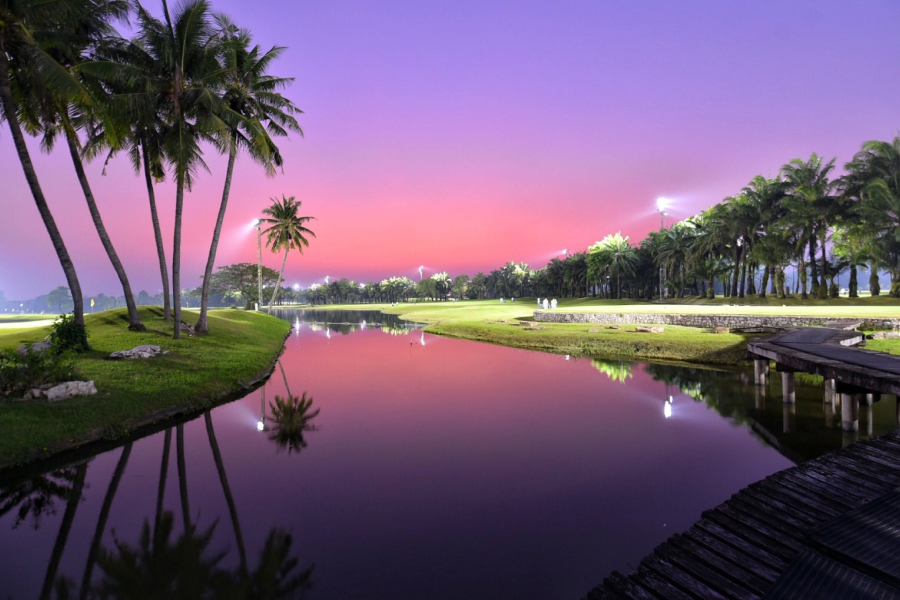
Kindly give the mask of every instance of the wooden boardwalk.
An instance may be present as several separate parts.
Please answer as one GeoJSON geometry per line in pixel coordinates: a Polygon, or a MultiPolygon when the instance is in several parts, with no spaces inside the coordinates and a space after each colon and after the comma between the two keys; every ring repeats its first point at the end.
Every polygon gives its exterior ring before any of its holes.
{"type": "Polygon", "coordinates": [[[870,549],[866,552],[847,553],[839,544],[823,545],[821,539],[842,540],[840,532],[834,529],[843,520],[865,520],[855,516],[871,502],[895,498],[891,507],[900,505],[900,494],[894,492],[900,484],[900,431],[858,443],[772,475],[737,492],[728,501],[708,511],[687,532],[675,535],[658,547],[628,576],[615,571],[585,597],[589,600],[634,598],[643,600],[722,599],[750,600],[764,597],[799,555],[790,576],[781,581],[772,598],[900,598],[900,578],[867,557],[888,554],[900,562],[900,509],[875,511],[875,522],[866,531],[881,532],[880,538],[863,535],[857,546],[870,549]],[[826,588],[821,581],[831,581],[826,588]]]}

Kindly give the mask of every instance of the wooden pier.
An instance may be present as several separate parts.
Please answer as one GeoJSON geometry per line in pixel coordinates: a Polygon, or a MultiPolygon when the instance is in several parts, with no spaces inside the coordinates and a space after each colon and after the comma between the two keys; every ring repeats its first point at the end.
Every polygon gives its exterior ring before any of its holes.
{"type": "MultiPolygon", "coordinates": [[[[721,505],[708,511],[685,533],[676,535],[658,547],[629,576],[614,572],[587,594],[587,600],[634,598],[644,600],[719,599],[749,600],[763,597],[775,600],[874,598],[900,600],[900,430],[871,440],[859,442],[767,477],[741,490],[721,505]]],[[[823,401],[841,405],[842,430],[857,431],[859,402],[870,404],[885,394],[900,395],[900,356],[854,348],[865,338],[845,323],[834,323],[832,327],[795,329],[749,342],[748,353],[754,361],[755,381],[758,386],[768,385],[770,361],[774,361],[781,376],[783,402],[794,403],[794,372],[816,373],[824,378],[823,401]]]]}
{"type": "Polygon", "coordinates": [[[860,442],[772,475],[739,491],[723,504],[708,511],[685,533],[675,535],[655,549],[629,576],[614,572],[586,596],[586,600],[628,599],[655,600],[718,599],[750,600],[760,598],[795,599],[900,598],[900,462],[900,432],[894,432],[872,440],[860,442]]]}

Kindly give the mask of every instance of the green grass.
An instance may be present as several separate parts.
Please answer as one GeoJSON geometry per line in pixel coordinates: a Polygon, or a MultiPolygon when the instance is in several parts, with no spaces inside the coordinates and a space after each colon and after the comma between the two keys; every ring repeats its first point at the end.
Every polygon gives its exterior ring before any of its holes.
{"type": "MultiPolygon", "coordinates": [[[[242,390],[237,381],[251,379],[267,368],[280,349],[290,326],[287,322],[265,314],[235,310],[212,311],[209,316],[210,335],[173,340],[171,336],[172,325],[163,320],[161,309],[141,306],[140,315],[148,331],[139,333],[129,332],[125,308],[85,316],[92,350],[77,359],[77,370],[83,379],[94,380],[98,395],[57,402],[0,402],[0,468],[44,457],[91,439],[113,439],[126,434],[137,425],[152,421],[153,416],[165,411],[193,412],[213,405],[242,390]],[[166,355],[138,361],[109,361],[104,358],[114,350],[128,349],[141,344],[155,344],[170,352],[166,355]]],[[[24,343],[42,340],[49,332],[49,327],[0,332],[0,348],[13,349],[24,343]]]]}
{"type": "MultiPolygon", "coordinates": [[[[393,308],[388,304],[358,305],[326,305],[321,309],[371,309],[399,315],[404,319],[427,323],[426,331],[445,336],[521,348],[583,356],[675,361],[725,365],[744,364],[745,341],[754,336],[739,334],[714,334],[702,329],[666,325],[664,334],[637,333],[634,325],[625,325],[618,329],[609,329],[599,324],[575,324],[533,323],[533,312],[536,308],[535,298],[502,303],[496,300],[399,304],[393,308]]],[[[580,304],[577,300],[560,303],[563,308],[580,304]]],[[[623,304],[615,304],[618,312],[625,312],[623,304]]]]}
{"type": "MultiPolygon", "coordinates": [[[[583,356],[688,362],[718,365],[745,365],[746,342],[759,334],[715,334],[703,329],[667,325],[663,334],[636,333],[634,325],[624,325],[617,329],[609,329],[603,324],[577,324],[533,323],[542,329],[527,328],[537,307],[533,297],[502,303],[496,300],[445,302],[403,303],[392,307],[388,304],[323,306],[322,309],[371,309],[399,315],[405,319],[427,323],[426,331],[446,336],[522,348],[583,356]]],[[[720,297],[714,301],[682,300],[661,304],[629,300],[567,299],[560,302],[557,311],[647,314],[651,313],[708,314],[796,315],[837,317],[900,317],[900,300],[881,296],[873,298],[800,301],[796,299],[749,299],[748,305],[732,306],[720,297]]],[[[900,343],[896,340],[871,340],[868,348],[900,353],[900,343]]]]}

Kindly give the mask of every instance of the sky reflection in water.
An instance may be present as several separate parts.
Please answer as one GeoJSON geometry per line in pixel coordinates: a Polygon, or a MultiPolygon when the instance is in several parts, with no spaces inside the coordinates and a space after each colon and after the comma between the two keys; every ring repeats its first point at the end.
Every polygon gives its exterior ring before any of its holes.
{"type": "MultiPolygon", "coordinates": [[[[573,358],[434,337],[380,315],[318,315],[315,323],[301,322],[281,359],[284,375],[278,368],[264,388],[212,412],[209,425],[203,417],[184,424],[184,480],[194,537],[214,527],[203,557],[226,553],[213,573],[234,590],[258,567],[268,540],[269,560],[297,561],[291,572],[299,595],[309,598],[377,597],[382,598],[579,598],[613,568],[627,570],[671,534],[686,529],[700,514],[744,486],[792,463],[843,443],[838,422],[827,427],[815,389],[798,388],[799,400],[785,432],[778,390],[773,388],[758,410],[751,378],[741,374],[573,358]],[[305,394],[304,402],[282,407],[283,423],[275,423],[269,402],[305,394]],[[751,421],[781,446],[781,453],[751,431],[751,421]],[[227,486],[223,484],[211,440],[216,439],[227,486]]],[[[143,526],[161,531],[171,524],[170,546],[185,532],[177,454],[177,430],[171,430],[162,513],[156,509],[166,432],[133,443],[104,523],[102,511],[124,449],[111,450],[67,471],[62,490],[70,489],[82,469],[84,501],[78,503],[56,572],[80,590],[98,521],[103,525],[100,545],[115,557],[115,540],[138,548],[143,526]]],[[[68,507],[64,493],[36,523],[31,512],[14,528],[22,503],[0,498],[0,507],[11,509],[0,517],[0,597],[31,598],[39,596],[68,507]]],[[[893,397],[875,406],[873,434],[896,426],[896,407],[893,397]]],[[[91,566],[93,587],[110,580],[111,558],[91,566]]],[[[292,323],[309,315],[285,314],[292,323]]]]}

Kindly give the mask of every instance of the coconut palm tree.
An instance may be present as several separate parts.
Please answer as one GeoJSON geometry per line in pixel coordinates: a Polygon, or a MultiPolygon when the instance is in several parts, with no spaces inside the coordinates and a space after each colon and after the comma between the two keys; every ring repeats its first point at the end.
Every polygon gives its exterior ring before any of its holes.
{"type": "Polygon", "coordinates": [[[268,175],[274,175],[276,166],[282,166],[281,154],[271,138],[287,135],[288,130],[302,135],[302,130],[294,116],[302,112],[279,92],[292,82],[294,78],[281,78],[266,74],[272,62],[282,54],[284,47],[274,46],[264,54],[258,45],[250,49],[251,37],[247,31],[239,29],[225,16],[219,15],[216,19],[223,45],[223,65],[228,71],[224,84],[224,101],[232,112],[244,118],[226,132],[228,159],[225,182],[202,284],[200,316],[194,330],[203,333],[209,332],[207,318],[210,281],[231,187],[234,165],[239,150],[245,149],[251,158],[264,167],[268,175]]]}
{"type": "Polygon", "coordinates": [[[269,305],[274,305],[282,280],[288,254],[291,249],[295,248],[302,254],[303,248],[309,246],[309,240],[304,236],[309,235],[315,238],[315,233],[304,225],[316,217],[298,216],[298,212],[303,202],[296,200],[294,196],[288,197],[283,195],[281,199],[271,197],[272,205],[262,211],[265,216],[261,221],[269,225],[265,231],[267,236],[266,245],[274,253],[284,248],[284,255],[282,265],[269,305]]]}
{"type": "Polygon", "coordinates": [[[619,231],[615,234],[606,236],[604,239],[591,246],[588,252],[589,258],[589,269],[591,262],[590,256],[594,256],[594,270],[599,272],[604,271],[610,276],[614,276],[616,280],[616,289],[615,298],[621,298],[621,275],[630,276],[634,274],[637,259],[635,251],[629,243],[628,236],[622,236],[619,231]]]}
{"type": "Polygon", "coordinates": [[[136,8],[140,27],[137,42],[145,48],[152,62],[143,69],[119,69],[117,77],[144,91],[131,98],[131,102],[152,105],[157,101],[163,116],[160,127],[161,146],[165,157],[169,159],[175,181],[176,191],[172,265],[172,282],[174,313],[174,338],[181,338],[181,238],[184,195],[191,190],[199,169],[208,170],[202,156],[201,142],[207,141],[221,148],[224,143],[222,134],[237,125],[241,118],[229,109],[218,93],[228,70],[220,62],[222,48],[212,24],[208,3],[204,0],[189,0],[179,5],[174,17],[170,13],[167,0],[163,0],[163,20],[156,19],[138,4],[136,8]]]}
{"type": "Polygon", "coordinates": [[[75,25],[90,20],[98,2],[87,0],[55,1],[21,0],[0,3],[0,120],[6,120],[29,188],[65,275],[74,302],[74,320],[77,325],[84,326],[83,297],[76,271],[38,180],[24,137],[20,118],[23,110],[37,109],[24,105],[27,100],[35,96],[30,91],[51,90],[58,96],[86,102],[90,101],[89,95],[74,76],[46,51],[48,46],[63,50],[69,44],[81,48],[80,29],[75,25]]]}

